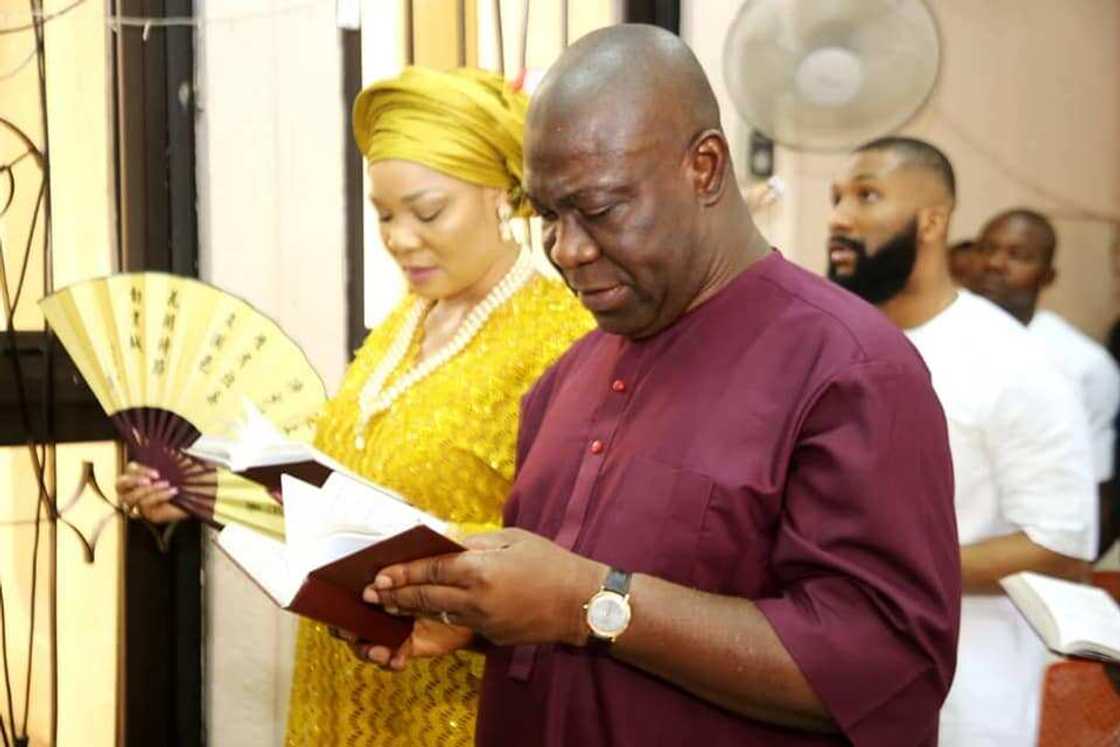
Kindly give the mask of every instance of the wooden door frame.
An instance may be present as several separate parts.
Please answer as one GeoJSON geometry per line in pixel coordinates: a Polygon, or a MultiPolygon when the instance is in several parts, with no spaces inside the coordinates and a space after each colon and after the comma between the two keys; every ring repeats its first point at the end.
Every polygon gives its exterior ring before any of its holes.
{"type": "MultiPolygon", "coordinates": [[[[125,26],[115,31],[115,92],[117,136],[118,267],[123,271],[161,271],[192,277],[198,276],[196,192],[194,27],[184,26],[145,29],[125,26]]],[[[148,530],[137,522],[129,522],[125,558],[123,628],[123,743],[129,747],[204,745],[202,531],[198,521],[177,525],[165,550],[157,546],[148,530]]],[[[115,0],[112,12],[134,17],[193,17],[193,0],[115,0]]]]}

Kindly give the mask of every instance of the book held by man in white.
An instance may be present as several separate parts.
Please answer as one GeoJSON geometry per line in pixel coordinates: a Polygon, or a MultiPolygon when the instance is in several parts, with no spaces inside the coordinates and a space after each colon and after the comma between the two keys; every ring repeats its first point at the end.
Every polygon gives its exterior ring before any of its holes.
{"type": "Polygon", "coordinates": [[[1023,571],[1003,578],[1000,583],[1010,599],[1031,625],[1047,647],[1058,654],[1120,662],[1120,607],[1105,590],[1091,586],[1067,581],[1036,573],[1023,571]]]}

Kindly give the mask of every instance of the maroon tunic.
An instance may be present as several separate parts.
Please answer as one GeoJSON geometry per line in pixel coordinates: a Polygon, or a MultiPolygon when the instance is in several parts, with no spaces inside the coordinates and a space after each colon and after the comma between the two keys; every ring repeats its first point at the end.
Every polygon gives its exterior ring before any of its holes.
{"type": "MultiPolygon", "coordinates": [[[[921,359],[903,336],[876,310],[847,292],[789,263],[776,252],[755,264],[707,302],[655,337],[636,342],[597,331],[584,338],[549,371],[525,398],[519,443],[519,473],[505,512],[506,524],[536,532],[588,558],[709,592],[754,600],[849,740],[856,745],[936,745],[938,713],[954,671],[961,587],[950,459],[944,417],[921,359]]],[[[831,745],[847,743],[843,737],[806,734],[732,714],[651,674],[587,649],[545,646],[495,649],[487,658],[477,735],[479,745],[703,745],[831,745]]]]}

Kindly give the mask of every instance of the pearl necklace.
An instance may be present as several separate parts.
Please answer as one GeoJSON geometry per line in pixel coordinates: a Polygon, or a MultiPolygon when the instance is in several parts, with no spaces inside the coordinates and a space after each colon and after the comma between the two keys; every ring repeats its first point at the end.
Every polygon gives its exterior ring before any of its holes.
{"type": "Polygon", "coordinates": [[[409,310],[397,335],[379,364],[367,380],[359,395],[359,416],[355,431],[355,447],[360,450],[365,448],[365,431],[372,417],[386,410],[411,387],[425,378],[464,349],[480,331],[490,316],[528,282],[535,272],[530,251],[521,251],[516,261],[499,283],[470,312],[461,324],[448,344],[401,376],[392,386],[386,388],[385,384],[404,359],[424,318],[436,302],[417,298],[409,310]]]}

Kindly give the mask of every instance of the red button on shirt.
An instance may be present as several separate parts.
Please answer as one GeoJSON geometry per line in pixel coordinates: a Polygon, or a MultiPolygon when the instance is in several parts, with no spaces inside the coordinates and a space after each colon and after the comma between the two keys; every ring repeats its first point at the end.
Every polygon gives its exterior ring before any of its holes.
{"type": "Polygon", "coordinates": [[[613,391],[617,393],[621,393],[625,391],[626,387],[625,382],[620,379],[614,381],[611,387],[613,391]]]}
{"type": "Polygon", "coordinates": [[[602,441],[598,440],[594,440],[590,446],[590,451],[594,454],[601,454],[604,450],[605,447],[602,441]]]}

